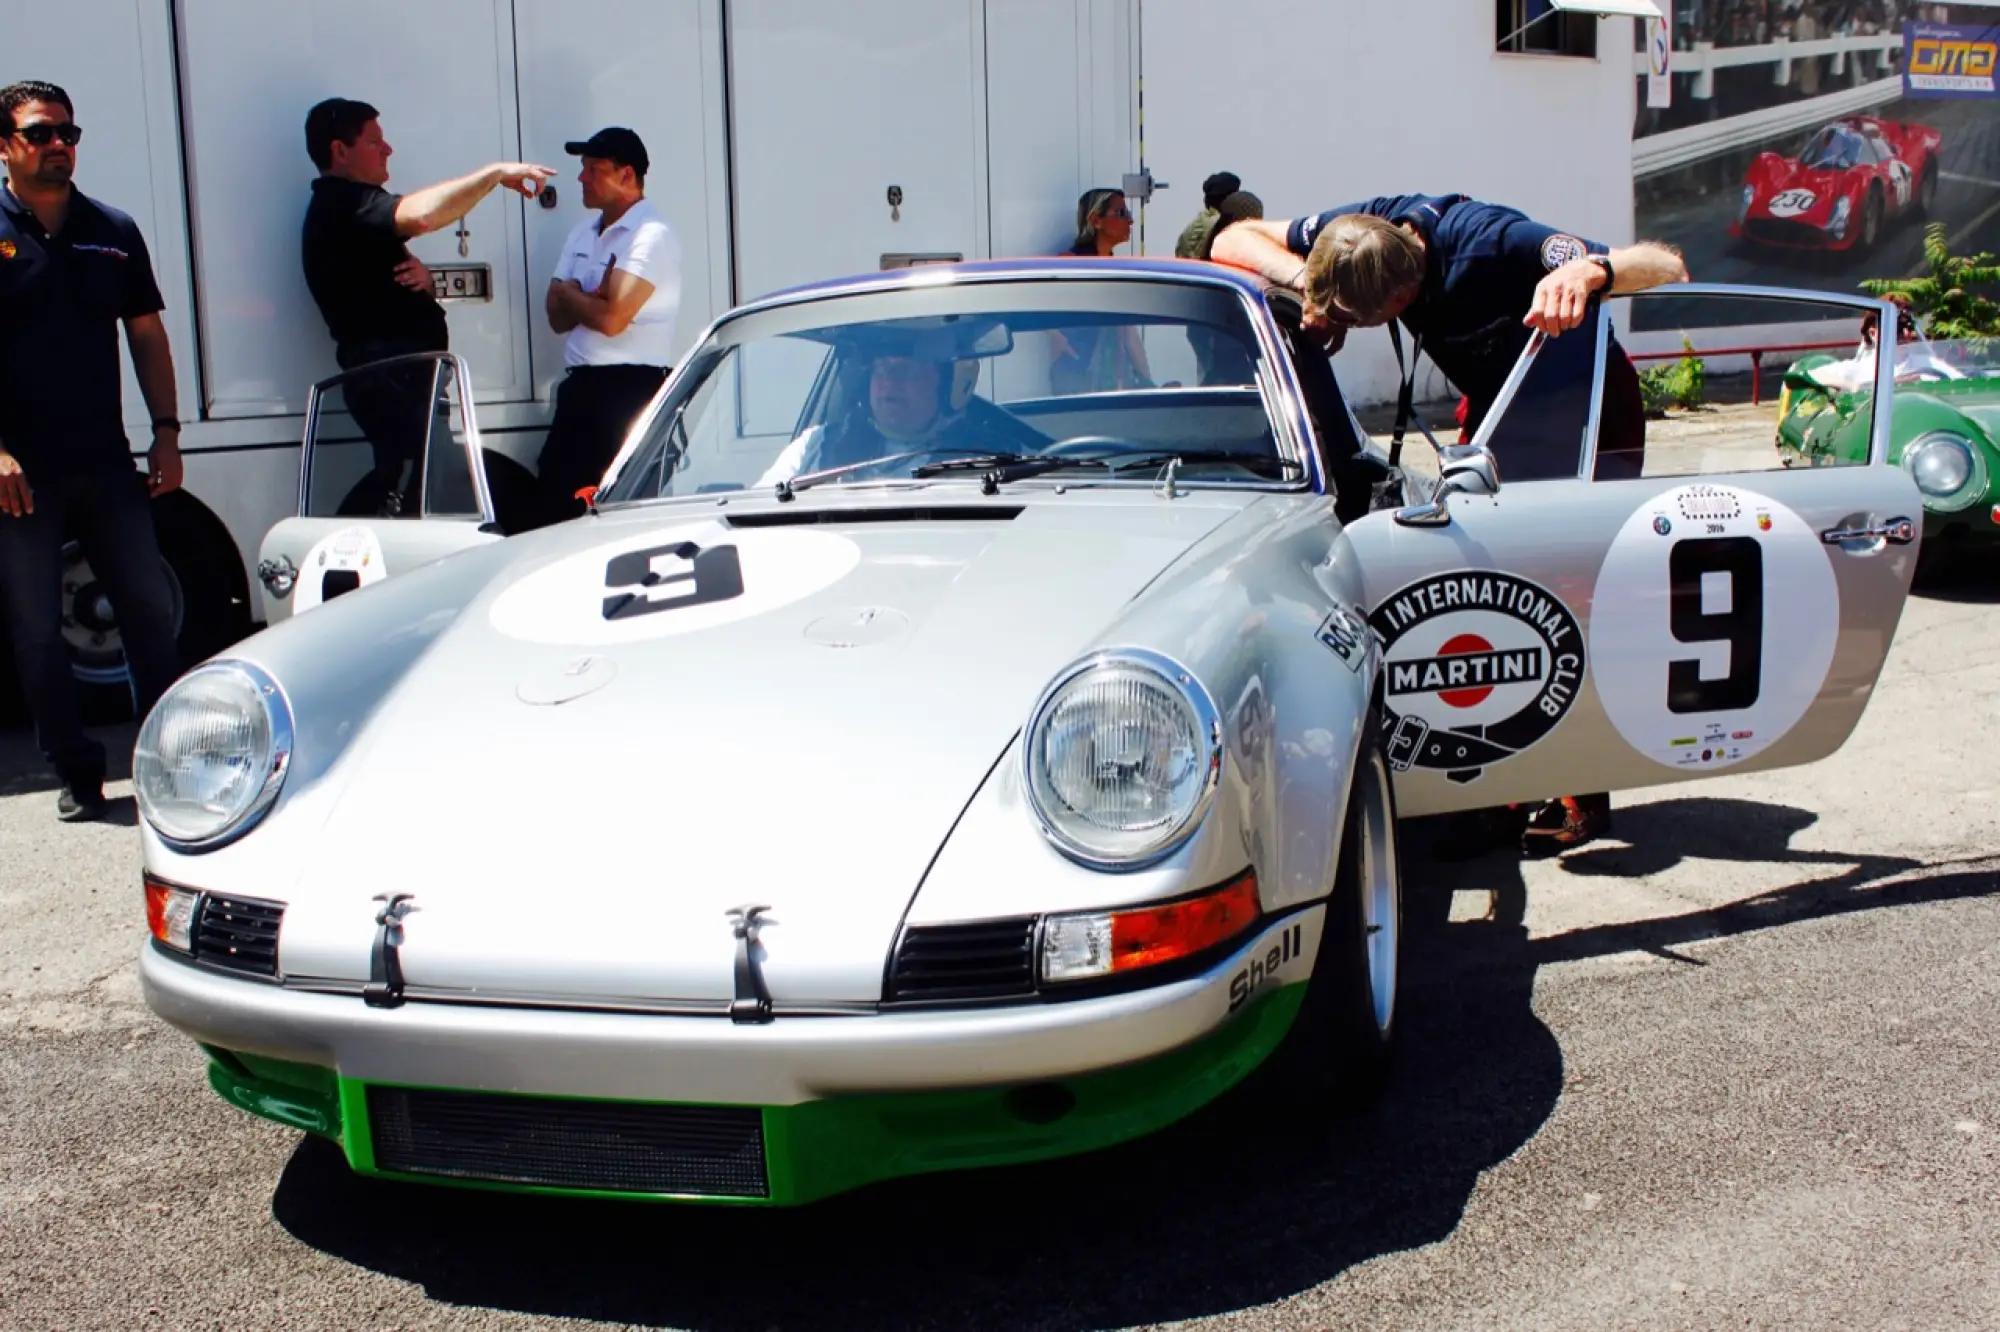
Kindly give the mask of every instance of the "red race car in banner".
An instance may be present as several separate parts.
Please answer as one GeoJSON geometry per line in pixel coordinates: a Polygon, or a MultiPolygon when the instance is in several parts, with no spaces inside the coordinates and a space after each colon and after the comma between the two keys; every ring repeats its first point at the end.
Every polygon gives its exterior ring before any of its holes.
{"type": "Polygon", "coordinates": [[[1737,221],[1729,228],[1731,237],[1785,248],[1844,251],[1872,248],[1889,225],[1928,211],[1938,190],[1940,130],[1927,126],[1852,115],[1822,126],[1795,159],[1772,152],[1760,153],[1748,170],[1737,221]]]}

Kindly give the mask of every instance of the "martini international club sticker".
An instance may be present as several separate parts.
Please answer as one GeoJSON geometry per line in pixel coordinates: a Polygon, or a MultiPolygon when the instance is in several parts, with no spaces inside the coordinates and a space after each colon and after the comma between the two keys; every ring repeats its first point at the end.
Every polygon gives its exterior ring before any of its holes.
{"type": "Polygon", "coordinates": [[[1434,769],[1463,784],[1477,780],[1489,766],[1539,744],[1568,714],[1586,674],[1586,644],[1577,617],[1552,592],[1529,580],[1501,572],[1463,571],[1421,578],[1390,595],[1371,614],[1370,623],[1384,639],[1390,761],[1395,770],[1434,769]]]}

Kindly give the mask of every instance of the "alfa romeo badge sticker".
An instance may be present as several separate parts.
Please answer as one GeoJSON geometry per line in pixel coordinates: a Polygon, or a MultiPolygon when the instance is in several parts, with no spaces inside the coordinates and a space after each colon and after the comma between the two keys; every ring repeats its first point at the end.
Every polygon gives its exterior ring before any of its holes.
{"type": "Polygon", "coordinates": [[[1462,571],[1419,579],[1386,597],[1369,619],[1385,643],[1385,706],[1388,714],[1390,762],[1398,772],[1420,767],[1443,771],[1454,782],[1478,780],[1485,768],[1537,745],[1564,720],[1579,692],[1586,670],[1586,647],[1579,620],[1552,592],[1529,580],[1501,572],[1462,571]]]}

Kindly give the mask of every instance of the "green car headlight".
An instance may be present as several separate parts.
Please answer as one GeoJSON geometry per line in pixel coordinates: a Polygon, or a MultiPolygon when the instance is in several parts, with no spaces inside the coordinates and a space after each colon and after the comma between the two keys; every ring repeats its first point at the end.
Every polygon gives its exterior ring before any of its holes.
{"type": "Polygon", "coordinates": [[[1912,476],[1923,495],[1926,507],[1939,511],[1950,512],[1965,508],[1986,493],[1987,471],[1982,452],[1963,436],[1944,431],[1926,433],[1913,441],[1902,453],[1901,466],[1912,476]]]}

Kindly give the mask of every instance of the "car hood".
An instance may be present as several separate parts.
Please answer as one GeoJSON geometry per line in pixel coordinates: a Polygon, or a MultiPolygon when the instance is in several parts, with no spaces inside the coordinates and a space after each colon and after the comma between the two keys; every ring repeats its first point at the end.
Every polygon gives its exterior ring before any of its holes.
{"type": "Polygon", "coordinates": [[[379,705],[327,780],[342,783],[299,852],[308,867],[291,897],[281,943],[287,976],[365,979],[380,893],[413,893],[400,959],[409,985],[482,994],[726,1004],[733,991],[731,907],[766,905],[764,977],[781,1005],[877,1001],[889,950],[909,901],[958,815],[1008,745],[1052,674],[1097,638],[1120,608],[1201,537],[1256,500],[1252,495],[1185,496],[1170,503],[1144,494],[1079,492],[956,518],[788,507],[733,515],[681,506],[586,520],[531,537],[379,705]]]}

